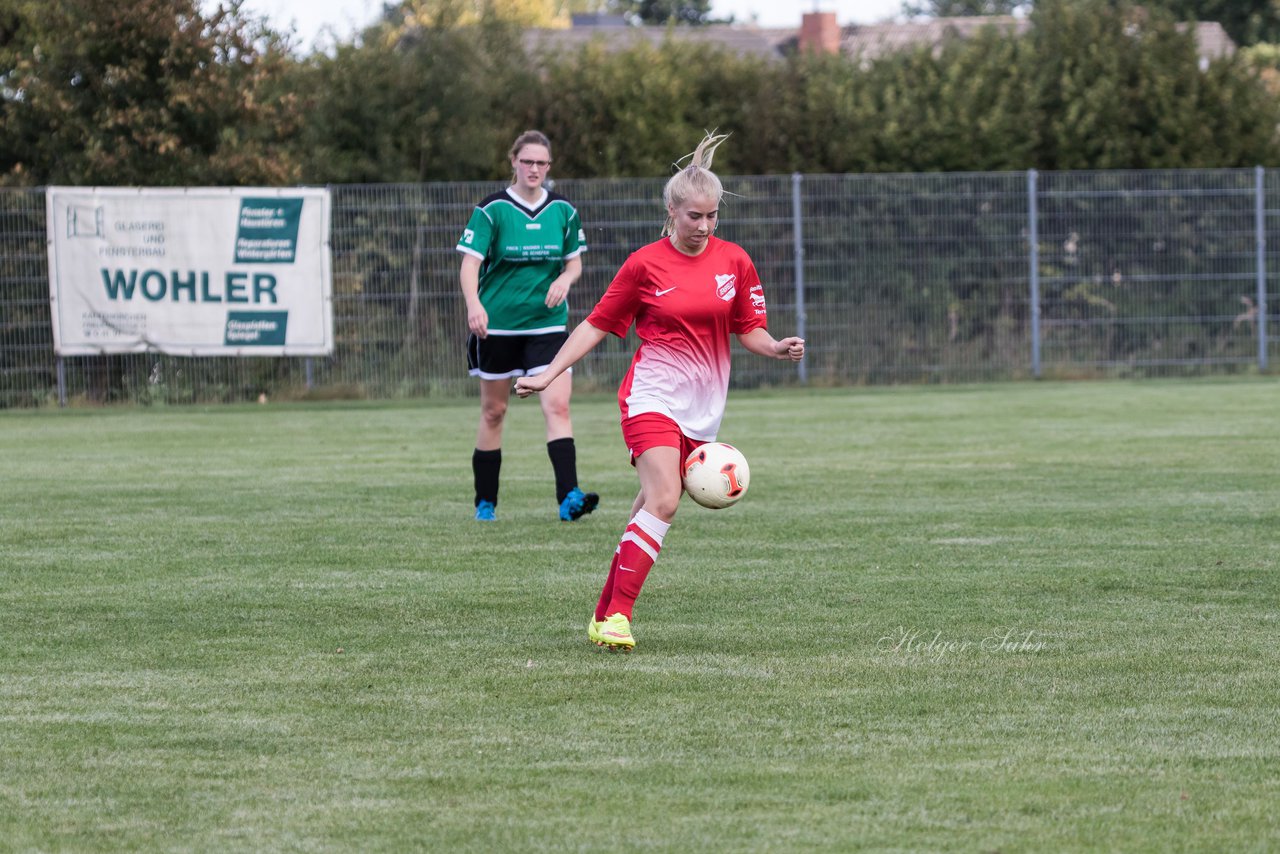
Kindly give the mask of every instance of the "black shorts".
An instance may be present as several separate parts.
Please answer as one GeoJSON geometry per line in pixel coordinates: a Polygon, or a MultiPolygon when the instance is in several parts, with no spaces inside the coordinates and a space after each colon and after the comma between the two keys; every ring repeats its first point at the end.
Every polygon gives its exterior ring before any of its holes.
{"type": "Polygon", "coordinates": [[[546,369],[569,335],[566,331],[525,335],[490,335],[482,339],[473,334],[469,335],[467,343],[468,368],[470,375],[489,380],[494,380],[536,375],[546,369]]]}

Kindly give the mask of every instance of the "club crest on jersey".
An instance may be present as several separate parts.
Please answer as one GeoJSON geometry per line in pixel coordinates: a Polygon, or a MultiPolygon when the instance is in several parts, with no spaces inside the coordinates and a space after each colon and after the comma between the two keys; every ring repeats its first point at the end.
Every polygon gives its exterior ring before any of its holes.
{"type": "Polygon", "coordinates": [[[725,301],[732,300],[736,293],[736,278],[735,274],[716,274],[715,276],[717,287],[717,296],[725,301]]]}

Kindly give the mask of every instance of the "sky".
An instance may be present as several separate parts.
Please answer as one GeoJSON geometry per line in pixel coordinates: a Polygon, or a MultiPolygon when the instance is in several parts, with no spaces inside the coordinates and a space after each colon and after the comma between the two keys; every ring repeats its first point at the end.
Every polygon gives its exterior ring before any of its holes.
{"type": "MultiPolygon", "coordinates": [[[[303,48],[312,47],[329,27],[342,39],[347,39],[359,29],[375,20],[382,10],[383,0],[246,0],[244,8],[252,14],[266,17],[274,28],[280,30],[296,29],[296,35],[303,48]]],[[[871,23],[898,15],[903,0],[745,0],[713,0],[712,7],[716,16],[726,17],[732,13],[741,23],[754,21],[765,27],[799,26],[802,13],[812,11],[835,12],[839,24],[871,23]]],[[[205,0],[205,6],[216,6],[216,0],[205,0]]]]}

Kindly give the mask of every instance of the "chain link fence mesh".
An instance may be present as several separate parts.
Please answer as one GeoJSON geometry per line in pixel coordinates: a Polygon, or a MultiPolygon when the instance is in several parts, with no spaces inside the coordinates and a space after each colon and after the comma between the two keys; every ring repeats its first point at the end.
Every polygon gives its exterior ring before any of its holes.
{"type": "MultiPolygon", "coordinates": [[[[1267,367],[1277,348],[1265,334],[1278,262],[1271,237],[1277,226],[1280,171],[1242,170],[727,177],[718,234],[743,245],[755,260],[769,299],[770,327],[777,336],[803,332],[810,352],[802,368],[737,352],[732,380],[737,388],[809,383],[835,385],[1257,371],[1267,367]]],[[[465,371],[466,322],[454,246],[476,202],[502,185],[475,182],[419,185],[345,185],[331,187],[335,352],[324,358],[195,358],[148,354],[57,358],[50,323],[44,190],[0,190],[0,407],[90,403],[198,403],[300,398],[406,398],[474,395],[477,386],[465,371]]],[[[589,239],[583,277],[570,296],[571,325],[584,318],[629,253],[658,237],[665,215],[660,199],[664,180],[561,180],[555,187],[577,205],[589,239]]],[[[579,390],[615,388],[637,343],[608,339],[574,369],[579,390]]]]}

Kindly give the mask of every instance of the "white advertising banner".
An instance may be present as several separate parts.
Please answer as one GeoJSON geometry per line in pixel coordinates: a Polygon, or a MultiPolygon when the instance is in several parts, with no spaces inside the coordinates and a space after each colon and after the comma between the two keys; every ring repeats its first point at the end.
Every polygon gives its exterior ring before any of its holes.
{"type": "Polygon", "coordinates": [[[276,356],[327,355],[333,351],[333,327],[329,192],[322,188],[263,189],[259,188],[89,188],[53,186],[46,190],[51,306],[55,352],[69,356],[152,351],[185,356],[276,356]]]}

